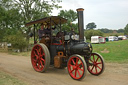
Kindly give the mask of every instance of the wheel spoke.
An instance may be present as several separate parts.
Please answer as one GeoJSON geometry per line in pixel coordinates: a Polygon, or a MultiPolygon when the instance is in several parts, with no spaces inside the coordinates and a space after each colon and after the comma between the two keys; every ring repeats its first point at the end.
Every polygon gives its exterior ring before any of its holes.
{"type": "Polygon", "coordinates": [[[96,67],[97,67],[101,70],[103,69],[97,65],[96,67]]]}
{"type": "Polygon", "coordinates": [[[94,64],[91,70],[91,73],[94,68],[94,64]]]}
{"type": "Polygon", "coordinates": [[[45,56],[45,53],[43,52],[42,56],[45,56]]]}
{"type": "Polygon", "coordinates": [[[40,60],[38,60],[38,64],[41,65],[40,60]]]}
{"type": "Polygon", "coordinates": [[[41,59],[44,63],[46,61],[41,57],[41,59]]]}
{"type": "Polygon", "coordinates": [[[42,62],[43,61],[40,61],[41,64],[41,68],[44,68],[44,66],[42,62]]]}
{"type": "Polygon", "coordinates": [[[94,62],[90,59],[92,58],[88,59],[93,63],[94,62]]]}
{"type": "Polygon", "coordinates": [[[98,64],[102,64],[102,62],[97,62],[99,63],[95,63],[98,64]]]}
{"type": "Polygon", "coordinates": [[[75,69],[74,68],[69,72],[72,73],[75,69]]]}
{"type": "Polygon", "coordinates": [[[72,66],[72,70],[69,72],[71,73],[75,70],[74,67],[74,65],[69,64],[70,68],[70,70],[72,66]]]}
{"type": "Polygon", "coordinates": [[[39,55],[41,56],[41,57],[46,55],[44,54],[46,53],[43,53],[39,55]]]}
{"type": "Polygon", "coordinates": [[[36,64],[37,62],[37,60],[36,59],[32,59],[32,62],[33,60],[36,64]]]}
{"type": "Polygon", "coordinates": [[[38,69],[40,69],[40,64],[38,62],[38,69]]]}
{"type": "Polygon", "coordinates": [[[35,49],[38,55],[39,55],[38,49],[35,49]]]}
{"type": "Polygon", "coordinates": [[[79,76],[81,76],[80,72],[79,71],[78,69],[77,71],[79,76]]]}
{"type": "Polygon", "coordinates": [[[74,65],[69,64],[70,67],[71,65],[74,69],[74,65]]]}
{"type": "Polygon", "coordinates": [[[83,71],[84,70],[78,67],[79,70],[83,71]]]}
{"type": "Polygon", "coordinates": [[[76,78],[77,71],[76,69],[75,72],[75,76],[76,78]]]}
{"type": "Polygon", "coordinates": [[[78,58],[76,58],[76,67],[78,64],[78,58]]]}
{"type": "Polygon", "coordinates": [[[35,52],[34,50],[34,54],[37,58],[38,60],[38,56],[35,52]]]}
{"type": "MultiPolygon", "coordinates": [[[[42,48],[39,48],[39,55],[42,56],[43,56],[42,53],[42,48]]],[[[44,52],[43,53],[44,55],[44,52]]]]}
{"type": "Polygon", "coordinates": [[[96,74],[97,72],[97,67],[95,66],[96,74]]]}
{"type": "Polygon", "coordinates": [[[99,58],[100,57],[98,57],[95,62],[97,62],[99,58]]]}
{"type": "Polygon", "coordinates": [[[78,63],[78,66],[82,65],[82,61],[79,65],[78,63]]]}
{"type": "Polygon", "coordinates": [[[93,59],[95,63],[95,58],[93,54],[93,59]]]}
{"type": "Polygon", "coordinates": [[[75,65],[76,63],[75,64],[74,59],[72,59],[73,64],[75,65]]]}
{"type": "Polygon", "coordinates": [[[43,48],[39,48],[39,52],[41,53],[42,49],[43,48]]]}

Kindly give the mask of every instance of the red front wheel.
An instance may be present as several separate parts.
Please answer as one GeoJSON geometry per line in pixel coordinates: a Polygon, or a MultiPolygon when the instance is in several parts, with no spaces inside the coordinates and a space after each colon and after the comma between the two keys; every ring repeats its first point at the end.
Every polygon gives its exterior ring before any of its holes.
{"type": "Polygon", "coordinates": [[[69,75],[74,79],[76,80],[80,80],[84,78],[86,74],[87,69],[86,71],[87,67],[86,64],[83,58],[79,55],[72,55],[68,60],[67,66],[69,75]]]}
{"type": "Polygon", "coordinates": [[[39,72],[43,72],[49,67],[50,61],[50,56],[48,48],[47,49],[46,45],[42,44],[38,44],[34,45],[34,46],[31,52],[31,59],[32,65],[35,70],[39,72]]]}
{"type": "Polygon", "coordinates": [[[100,54],[96,53],[92,53],[90,59],[88,61],[88,68],[87,68],[90,73],[94,75],[101,75],[99,74],[103,73],[104,69],[105,69],[104,60],[103,58],[100,54]]]}

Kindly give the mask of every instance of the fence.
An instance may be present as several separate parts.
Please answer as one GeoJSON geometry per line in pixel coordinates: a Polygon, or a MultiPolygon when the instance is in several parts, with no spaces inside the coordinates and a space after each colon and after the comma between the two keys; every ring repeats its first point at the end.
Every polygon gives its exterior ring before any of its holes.
{"type": "Polygon", "coordinates": [[[0,52],[6,52],[12,49],[11,46],[11,44],[9,44],[6,42],[0,42],[0,52]]]}
{"type": "Polygon", "coordinates": [[[12,48],[12,45],[10,43],[4,42],[0,42],[0,52],[6,52],[10,51],[17,52],[21,52],[19,51],[24,52],[31,51],[31,50],[34,45],[32,44],[28,45],[27,47],[22,49],[22,51],[18,49],[12,48]]]}

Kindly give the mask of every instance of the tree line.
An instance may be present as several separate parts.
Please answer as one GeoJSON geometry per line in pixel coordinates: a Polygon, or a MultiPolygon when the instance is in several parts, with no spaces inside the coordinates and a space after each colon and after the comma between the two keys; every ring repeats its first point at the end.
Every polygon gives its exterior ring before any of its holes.
{"type": "MultiPolygon", "coordinates": [[[[104,33],[113,33],[113,31],[116,31],[118,33],[124,33],[125,29],[112,30],[107,28],[100,28],[102,29],[97,29],[104,33]]],[[[95,29],[97,25],[93,22],[89,23],[86,25],[86,30],[93,29],[95,29]]]]}

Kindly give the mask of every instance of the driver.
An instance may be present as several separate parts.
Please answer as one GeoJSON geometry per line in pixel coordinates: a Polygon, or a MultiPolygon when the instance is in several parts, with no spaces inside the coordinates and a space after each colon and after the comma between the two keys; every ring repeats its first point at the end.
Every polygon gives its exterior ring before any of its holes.
{"type": "MultiPolygon", "coordinates": [[[[41,27],[42,28],[38,30],[39,40],[39,42],[42,38],[42,37],[46,36],[44,37],[50,37],[51,33],[50,24],[47,24],[47,28],[45,30],[44,26],[45,26],[42,22],[41,27]]],[[[52,30],[56,29],[54,28],[56,27],[52,28],[52,30]]]]}
{"type": "Polygon", "coordinates": [[[47,27],[45,30],[45,34],[49,36],[51,35],[51,31],[54,30],[55,30],[56,27],[54,25],[54,28],[50,26],[50,22],[49,24],[48,22],[47,27]]]}
{"type": "Polygon", "coordinates": [[[48,24],[46,29],[45,30],[45,34],[49,36],[50,34],[51,36],[51,33],[50,24],[48,24]]]}
{"type": "Polygon", "coordinates": [[[40,41],[41,40],[44,35],[45,37],[45,33],[44,24],[41,24],[41,29],[38,30],[39,40],[40,41]]]}

